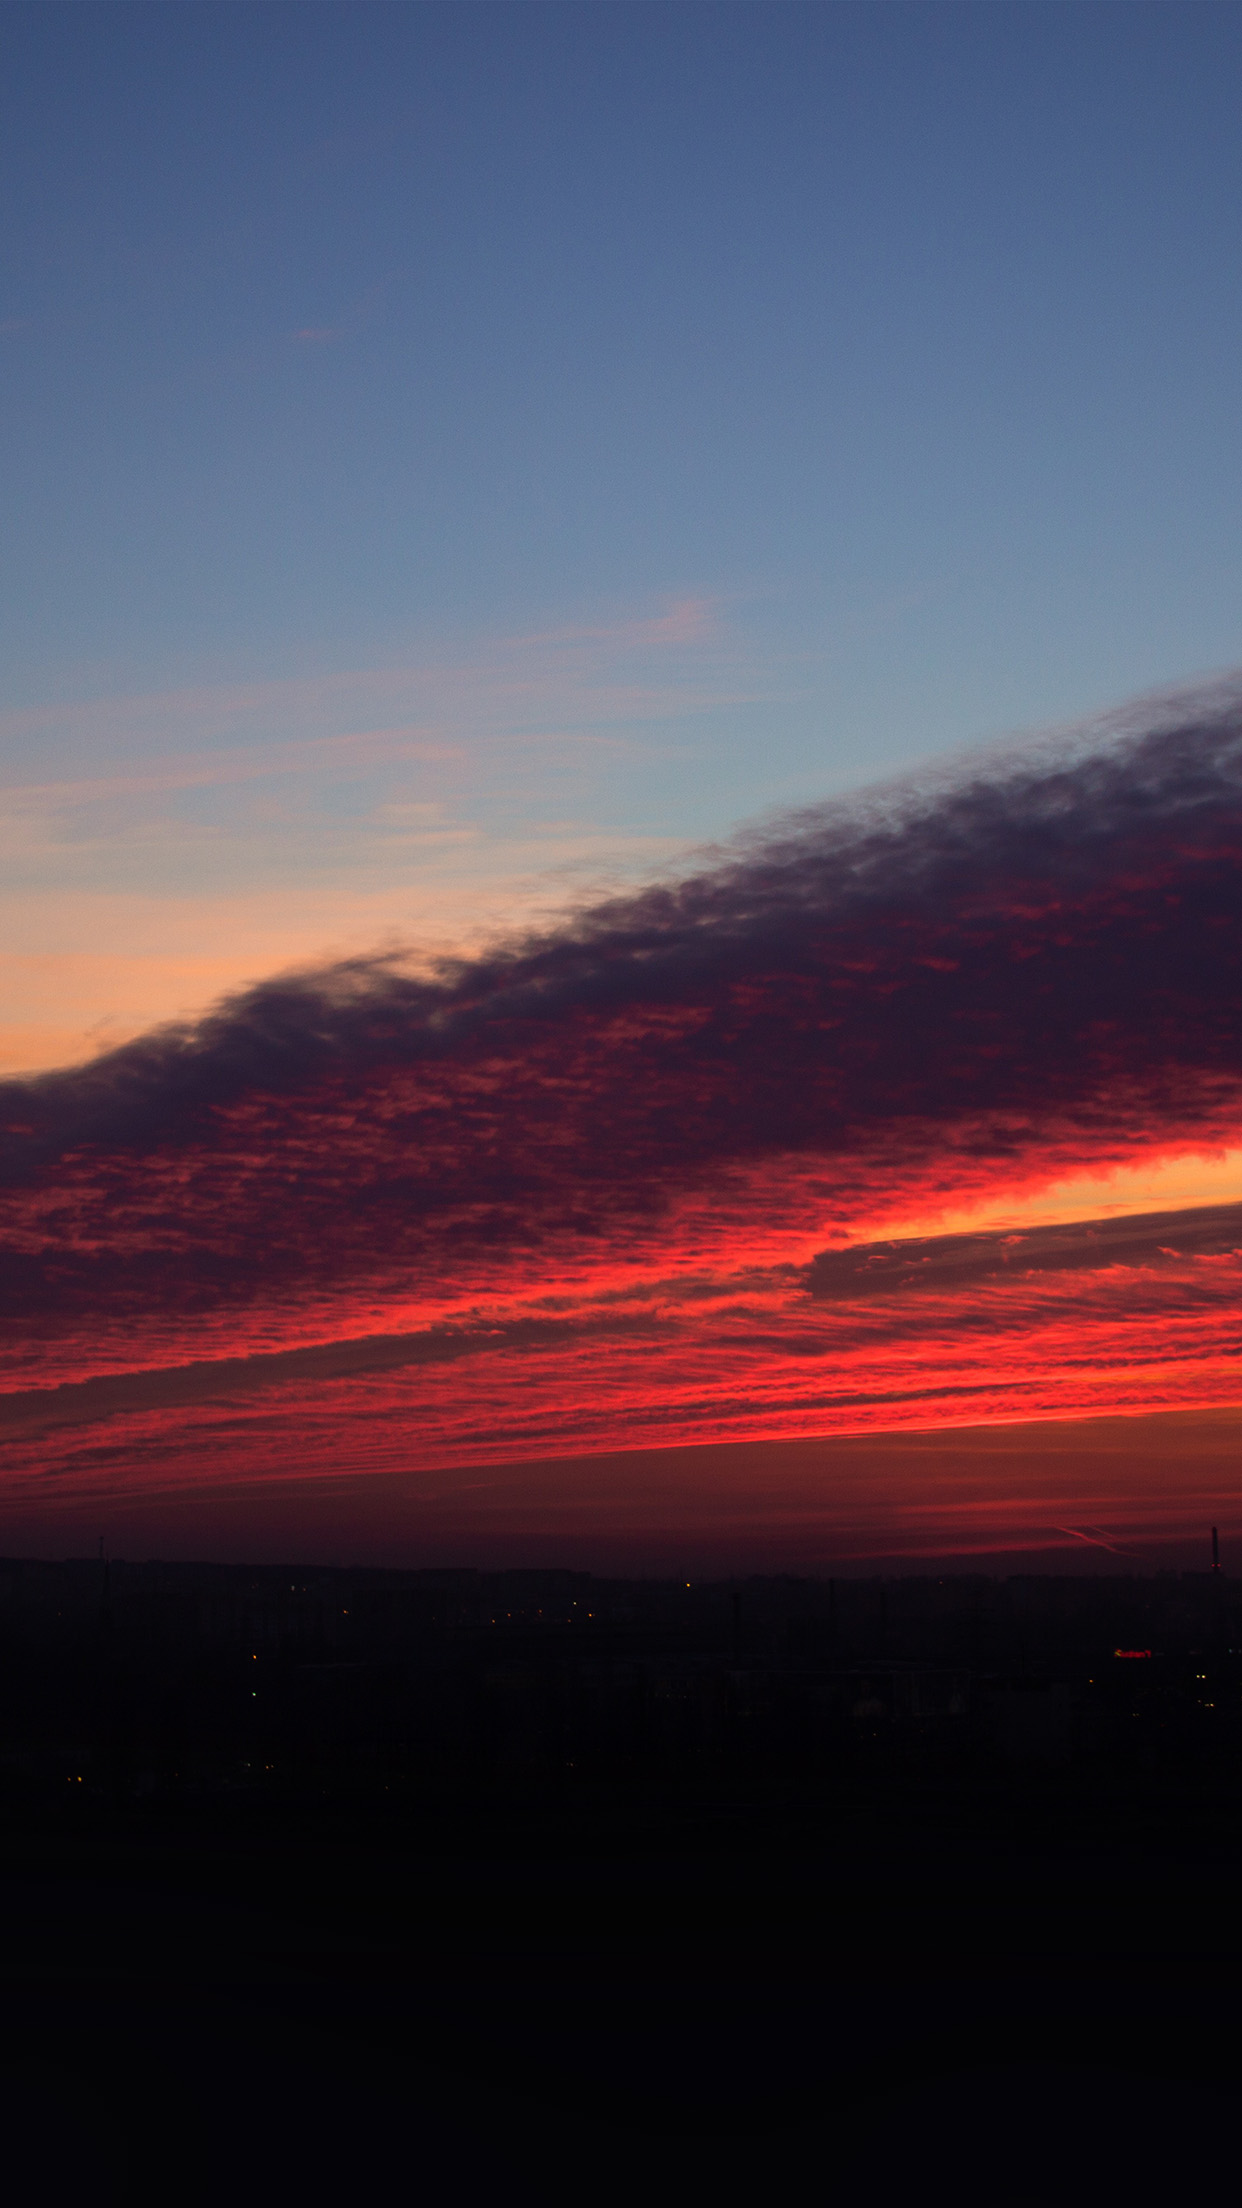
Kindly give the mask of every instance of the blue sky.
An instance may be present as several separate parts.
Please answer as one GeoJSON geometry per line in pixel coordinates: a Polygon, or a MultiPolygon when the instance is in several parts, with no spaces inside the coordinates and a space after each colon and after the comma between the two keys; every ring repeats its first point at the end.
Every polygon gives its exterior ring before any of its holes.
{"type": "Polygon", "coordinates": [[[1081,714],[1242,660],[1242,131],[1242,12],[1213,4],[560,5],[42,4],[1,9],[3,531],[1,769],[10,797],[0,918],[0,1062],[53,1062],[199,1002],[272,964],[395,938],[438,943],[651,866],[766,809],[828,796],[947,749],[1081,714]]]}

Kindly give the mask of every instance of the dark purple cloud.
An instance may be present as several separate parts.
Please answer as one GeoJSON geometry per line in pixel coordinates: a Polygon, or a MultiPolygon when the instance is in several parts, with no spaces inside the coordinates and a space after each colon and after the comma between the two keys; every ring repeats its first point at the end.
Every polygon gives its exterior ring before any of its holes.
{"type": "Polygon", "coordinates": [[[800,816],[683,880],[598,906],[556,931],[417,979],[387,958],[264,983],[194,1026],[162,1030],[84,1067],[0,1086],[0,1183],[8,1192],[2,1283],[6,1308],[34,1328],[65,1318],[239,1308],[255,1297],[348,1296],[359,1282],[491,1283],[553,1251],[655,1248],[688,1198],[747,1238],[746,1181],[792,1159],[825,1174],[824,1227],[862,1217],[877,1192],[921,1185],[951,1155],[958,1178],[1104,1160],[1177,1138],[1209,1140],[1237,1121],[1242,1090],[1242,705],[1231,699],[1191,710],[1170,707],[1137,736],[964,769],[958,778],[800,816]]]}
{"type": "Polygon", "coordinates": [[[915,1290],[949,1296],[991,1279],[1121,1269],[1180,1270],[1188,1260],[1242,1254],[1242,1204],[1228,1203],[1164,1212],[1056,1224],[1019,1231],[997,1230],[883,1240],[820,1253],[806,1272],[807,1290],[818,1300],[848,1300],[915,1290]]]}

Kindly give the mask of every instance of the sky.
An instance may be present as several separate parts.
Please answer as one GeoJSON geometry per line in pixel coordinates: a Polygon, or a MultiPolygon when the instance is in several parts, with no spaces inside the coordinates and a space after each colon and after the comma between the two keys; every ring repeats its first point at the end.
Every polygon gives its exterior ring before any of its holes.
{"type": "Polygon", "coordinates": [[[0,1297],[0,1540],[62,1550],[106,1530],[136,1551],[365,1557],[826,1568],[947,1556],[1192,1561],[1206,1522],[1242,1525],[1230,1454],[1242,1407],[1242,1057],[1236,1044],[1242,845],[1242,431],[1234,367],[1242,352],[1242,17],[1216,4],[550,5],[42,5],[0,5],[0,459],[8,521],[0,549],[0,1297]]]}

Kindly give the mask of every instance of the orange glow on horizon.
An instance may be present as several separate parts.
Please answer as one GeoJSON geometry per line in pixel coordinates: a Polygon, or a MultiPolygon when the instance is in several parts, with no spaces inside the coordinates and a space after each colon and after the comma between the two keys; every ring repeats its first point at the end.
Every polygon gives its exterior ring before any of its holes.
{"type": "Polygon", "coordinates": [[[1183,1209],[1207,1204],[1242,1202],[1242,1147],[1229,1146],[1205,1151],[1156,1151],[1150,1160],[1023,1187],[1006,1195],[987,1195],[920,1216],[891,1219],[874,1231],[896,1238],[963,1232],[1016,1230],[1054,1223],[1073,1223],[1183,1209]]]}

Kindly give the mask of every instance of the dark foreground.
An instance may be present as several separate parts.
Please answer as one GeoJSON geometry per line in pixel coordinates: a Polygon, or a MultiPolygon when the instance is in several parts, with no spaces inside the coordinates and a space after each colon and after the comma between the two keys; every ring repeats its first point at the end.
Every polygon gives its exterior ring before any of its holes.
{"type": "Polygon", "coordinates": [[[1242,1603],[1227,1579],[796,1582],[691,1589],[548,1575],[361,1574],[0,1563],[0,1845],[4,1874],[4,2154],[14,2196],[193,2201],[689,2196],[1025,2202],[1173,2199],[1226,2156],[1242,2103],[1235,1996],[1242,1941],[1242,1603]]]}

